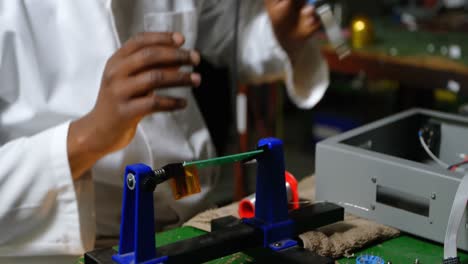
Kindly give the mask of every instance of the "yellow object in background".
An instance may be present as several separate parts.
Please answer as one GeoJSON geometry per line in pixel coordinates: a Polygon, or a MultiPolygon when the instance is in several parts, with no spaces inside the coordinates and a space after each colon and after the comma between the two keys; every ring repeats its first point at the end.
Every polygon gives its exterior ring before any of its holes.
{"type": "Polygon", "coordinates": [[[190,195],[195,194],[201,192],[200,182],[199,177],[198,170],[196,166],[184,166],[185,175],[178,175],[172,178],[171,182],[171,186],[174,199],[178,200],[190,195]]]}
{"type": "Polygon", "coordinates": [[[357,17],[352,20],[351,28],[352,40],[352,46],[354,49],[358,49],[363,48],[373,43],[374,39],[374,31],[373,26],[370,20],[364,17],[357,17]]]}
{"type": "Polygon", "coordinates": [[[434,97],[436,101],[436,102],[447,103],[456,103],[457,101],[457,94],[454,93],[445,89],[437,89],[435,90],[434,91],[434,97]]]}

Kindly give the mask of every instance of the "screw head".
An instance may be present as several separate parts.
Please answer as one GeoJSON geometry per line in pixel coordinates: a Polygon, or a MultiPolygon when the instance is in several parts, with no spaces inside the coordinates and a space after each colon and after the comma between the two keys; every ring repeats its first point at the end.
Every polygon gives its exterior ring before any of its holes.
{"type": "Polygon", "coordinates": [[[136,183],[136,181],[135,176],[131,173],[130,172],[127,176],[127,186],[130,190],[134,190],[136,183]]]}
{"type": "Polygon", "coordinates": [[[371,178],[371,179],[373,183],[376,183],[377,181],[378,180],[374,177],[371,178]]]}
{"type": "Polygon", "coordinates": [[[272,245],[275,247],[281,247],[282,245],[282,243],[281,242],[277,242],[272,245]]]}
{"type": "Polygon", "coordinates": [[[375,210],[375,208],[376,208],[374,204],[371,205],[371,210],[375,210]]]}
{"type": "Polygon", "coordinates": [[[431,199],[434,200],[436,199],[436,193],[432,193],[431,195],[431,199]]]}

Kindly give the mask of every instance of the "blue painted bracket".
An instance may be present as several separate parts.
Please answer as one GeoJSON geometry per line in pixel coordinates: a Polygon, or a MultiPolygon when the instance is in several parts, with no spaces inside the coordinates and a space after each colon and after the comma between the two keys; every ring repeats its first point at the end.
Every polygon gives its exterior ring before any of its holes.
{"type": "Polygon", "coordinates": [[[285,164],[283,150],[283,144],[281,140],[274,138],[267,138],[259,141],[258,148],[266,151],[257,157],[256,201],[255,210],[255,217],[250,219],[243,219],[244,222],[262,230],[264,234],[263,246],[268,247],[276,251],[297,245],[297,242],[291,239],[294,234],[294,225],[293,221],[289,219],[288,214],[287,194],[285,184],[285,164]]]}
{"type": "MultiPolygon", "coordinates": [[[[245,219],[244,222],[253,226],[264,233],[263,247],[278,251],[297,245],[297,241],[291,239],[294,234],[294,223],[288,216],[287,194],[285,184],[285,170],[283,150],[283,144],[281,140],[273,138],[259,140],[258,147],[266,151],[257,157],[257,173],[255,217],[251,219],[245,219]]],[[[119,252],[111,258],[116,262],[122,264],[155,264],[167,262],[168,256],[156,258],[156,243],[154,239],[155,228],[154,223],[153,191],[145,191],[142,185],[146,178],[154,175],[152,168],[142,164],[134,164],[126,167],[125,175],[120,235],[119,252]]]]}
{"type": "Polygon", "coordinates": [[[117,263],[124,264],[155,264],[164,263],[168,258],[167,256],[156,258],[156,243],[154,237],[155,232],[154,219],[153,192],[144,191],[141,184],[144,178],[153,175],[153,169],[143,164],[128,165],[125,172],[121,222],[119,248],[118,254],[113,255],[112,259],[117,263]]]}

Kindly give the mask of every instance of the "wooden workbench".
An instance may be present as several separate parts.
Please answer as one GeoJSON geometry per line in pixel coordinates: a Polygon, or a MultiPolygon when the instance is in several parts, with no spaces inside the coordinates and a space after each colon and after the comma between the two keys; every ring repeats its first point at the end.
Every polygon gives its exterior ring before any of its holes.
{"type": "Polygon", "coordinates": [[[421,31],[411,32],[389,21],[374,21],[375,35],[375,43],[363,49],[353,50],[352,55],[345,59],[340,61],[330,47],[324,46],[322,51],[328,62],[332,71],[348,74],[355,74],[364,71],[370,79],[386,79],[397,80],[410,87],[427,89],[446,88],[448,81],[452,80],[458,82],[461,86],[461,93],[468,94],[468,35],[461,33],[433,32],[421,31]],[[461,56],[455,59],[441,53],[443,49],[449,50],[451,45],[457,45],[461,51],[461,56]]]}

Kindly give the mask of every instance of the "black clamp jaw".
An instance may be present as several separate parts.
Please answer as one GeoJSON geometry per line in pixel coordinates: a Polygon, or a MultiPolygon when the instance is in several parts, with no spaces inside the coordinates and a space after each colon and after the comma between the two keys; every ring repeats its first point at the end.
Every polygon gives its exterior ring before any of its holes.
{"type": "Polygon", "coordinates": [[[142,187],[144,191],[149,192],[154,192],[155,188],[160,184],[172,178],[177,177],[182,177],[185,175],[185,171],[182,163],[172,163],[174,164],[169,164],[159,169],[153,171],[154,173],[153,175],[149,175],[142,180],[142,187]]]}

